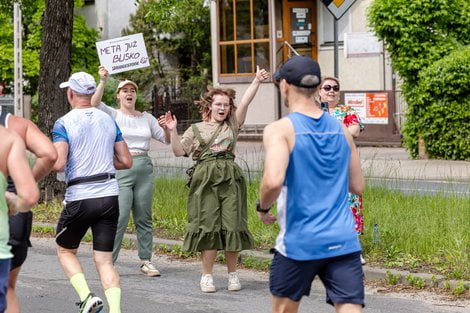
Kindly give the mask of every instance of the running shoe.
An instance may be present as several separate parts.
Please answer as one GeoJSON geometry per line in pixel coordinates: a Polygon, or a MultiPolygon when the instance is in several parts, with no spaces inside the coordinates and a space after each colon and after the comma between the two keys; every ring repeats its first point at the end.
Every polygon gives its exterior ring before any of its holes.
{"type": "Polygon", "coordinates": [[[149,260],[145,260],[147,261],[142,261],[142,263],[140,267],[141,272],[146,275],[152,277],[158,276],[162,275],[160,273],[149,260]]]}
{"type": "Polygon", "coordinates": [[[96,294],[91,293],[81,302],[76,303],[77,306],[79,306],[79,313],[100,313],[103,308],[103,301],[98,297],[94,295],[96,294]]]}

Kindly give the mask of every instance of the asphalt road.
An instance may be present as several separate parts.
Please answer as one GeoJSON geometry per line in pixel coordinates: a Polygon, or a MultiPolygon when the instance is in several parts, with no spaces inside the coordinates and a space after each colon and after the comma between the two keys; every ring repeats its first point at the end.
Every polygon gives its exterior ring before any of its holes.
{"type": "MultiPolygon", "coordinates": [[[[173,260],[165,256],[154,256],[154,262],[162,273],[162,277],[150,278],[139,274],[137,263],[137,252],[123,250],[116,266],[121,275],[122,295],[122,312],[157,313],[271,313],[270,295],[268,288],[268,274],[247,270],[239,270],[243,289],[238,292],[230,292],[226,290],[226,277],[225,268],[218,264],[215,269],[215,281],[218,291],[213,294],[204,294],[199,291],[200,262],[173,260]]],[[[79,312],[74,304],[78,299],[72,287],[63,273],[55,253],[55,244],[53,239],[33,238],[33,247],[23,268],[18,284],[18,293],[22,306],[22,313],[79,312]]],[[[387,312],[402,313],[432,313],[469,312],[470,302],[447,302],[430,294],[383,294],[377,288],[367,287],[365,313],[383,313],[387,312]]],[[[315,281],[310,296],[303,298],[299,313],[316,312],[314,313],[334,312],[333,308],[324,302],[324,292],[320,284],[315,281]]],[[[99,297],[104,297],[91,257],[90,245],[82,244],[79,255],[90,287],[99,297]]]]}

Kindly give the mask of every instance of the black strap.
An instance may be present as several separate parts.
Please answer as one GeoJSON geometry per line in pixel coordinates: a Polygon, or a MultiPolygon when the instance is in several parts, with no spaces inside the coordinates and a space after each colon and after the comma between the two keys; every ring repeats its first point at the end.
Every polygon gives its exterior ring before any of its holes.
{"type": "Polygon", "coordinates": [[[0,111],[0,125],[4,126],[5,128],[6,126],[6,122],[7,118],[10,113],[9,113],[5,111],[0,111]]]}
{"type": "Polygon", "coordinates": [[[67,183],[67,187],[69,187],[77,184],[81,184],[94,182],[110,180],[115,178],[115,174],[113,173],[104,173],[102,174],[98,174],[85,177],[78,177],[71,180],[67,183]]]}

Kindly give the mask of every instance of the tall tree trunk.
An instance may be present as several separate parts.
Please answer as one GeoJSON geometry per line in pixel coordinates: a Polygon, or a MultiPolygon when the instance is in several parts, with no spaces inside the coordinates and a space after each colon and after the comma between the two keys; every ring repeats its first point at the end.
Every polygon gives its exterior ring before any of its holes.
{"type": "MultiPolygon", "coordinates": [[[[39,101],[39,106],[38,123],[41,130],[45,133],[50,135],[55,121],[67,112],[69,107],[65,90],[59,89],[59,84],[67,80],[70,74],[70,65],[72,41],[73,18],[74,0],[45,0],[46,7],[42,20],[42,47],[40,53],[39,101]]],[[[57,181],[55,173],[50,173],[41,183],[41,195],[42,201],[49,201],[55,198],[60,198],[64,195],[65,183],[57,181]]]]}

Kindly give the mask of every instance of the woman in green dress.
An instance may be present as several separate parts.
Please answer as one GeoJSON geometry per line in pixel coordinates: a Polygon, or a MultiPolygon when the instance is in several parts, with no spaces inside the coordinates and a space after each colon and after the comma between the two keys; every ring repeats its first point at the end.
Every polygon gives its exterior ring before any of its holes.
{"type": "Polygon", "coordinates": [[[265,70],[257,68],[256,75],[236,108],[234,103],[235,91],[231,89],[211,88],[198,102],[203,121],[192,125],[188,128],[180,139],[177,133],[177,119],[168,112],[165,117],[165,125],[171,132],[171,143],[173,151],[176,156],[192,156],[193,160],[197,161],[189,188],[188,202],[187,206],[188,220],[184,243],[184,248],[189,251],[202,251],[202,274],[200,285],[202,292],[215,292],[212,273],[217,251],[221,249],[225,251],[228,274],[228,290],[237,291],[241,289],[241,285],[236,270],[239,251],[253,248],[253,239],[248,229],[247,216],[247,198],[245,178],[241,169],[234,161],[234,150],[240,128],[244,123],[249,105],[256,93],[261,82],[267,79],[269,75],[265,70]]]}

